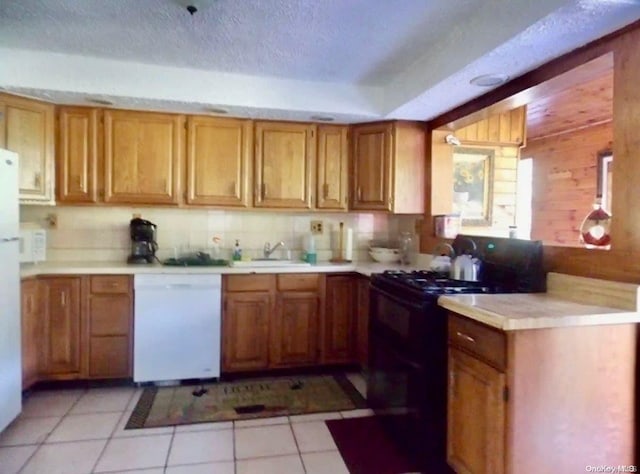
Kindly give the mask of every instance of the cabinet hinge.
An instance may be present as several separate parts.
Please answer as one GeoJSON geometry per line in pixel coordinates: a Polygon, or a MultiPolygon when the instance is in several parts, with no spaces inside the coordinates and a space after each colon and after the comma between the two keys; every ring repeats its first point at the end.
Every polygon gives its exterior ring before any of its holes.
{"type": "Polygon", "coordinates": [[[504,402],[508,402],[509,398],[509,389],[506,385],[503,389],[503,398],[504,402]]]}

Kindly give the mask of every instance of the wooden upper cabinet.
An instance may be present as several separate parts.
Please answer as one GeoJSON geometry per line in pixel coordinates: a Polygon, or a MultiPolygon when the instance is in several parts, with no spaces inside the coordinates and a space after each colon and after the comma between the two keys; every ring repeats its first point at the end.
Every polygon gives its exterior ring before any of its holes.
{"type": "Polygon", "coordinates": [[[19,154],[19,195],[21,202],[31,203],[54,204],[54,137],[55,131],[54,108],[52,104],[31,100],[5,94],[0,94],[0,111],[3,117],[0,143],[3,147],[19,154]]]}
{"type": "Polygon", "coordinates": [[[449,348],[449,371],[448,400],[447,462],[459,474],[501,474],[505,472],[505,429],[506,403],[504,399],[505,375],[487,364],[454,348],[449,348]]]}
{"type": "Polygon", "coordinates": [[[351,207],[355,210],[385,210],[397,213],[419,214],[424,212],[426,134],[424,123],[418,122],[384,122],[382,123],[357,125],[352,127],[352,172],[351,207]]]}
{"type": "Polygon", "coordinates": [[[331,210],[348,210],[348,140],[348,126],[340,126],[322,125],[318,127],[317,140],[317,187],[316,191],[317,199],[317,208],[331,210]]]}
{"type": "Polygon", "coordinates": [[[179,169],[183,147],[184,117],[180,115],[125,111],[105,110],[104,117],[105,202],[120,203],[178,204],[179,169]]]}
{"type": "Polygon", "coordinates": [[[41,280],[42,290],[44,298],[43,302],[45,311],[44,323],[43,366],[42,373],[50,379],[61,378],[76,378],[81,370],[81,335],[80,331],[81,323],[81,277],[52,277],[41,280]]]}
{"type": "Polygon", "coordinates": [[[61,107],[58,111],[58,136],[56,157],[57,191],[57,198],[58,202],[75,203],[93,203],[97,201],[97,188],[98,154],[99,147],[98,142],[99,109],[80,107],[61,107]]]}
{"type": "Polygon", "coordinates": [[[190,116],[188,120],[187,177],[187,193],[186,200],[188,204],[245,207],[250,206],[251,161],[252,143],[252,122],[248,120],[222,119],[208,117],[190,116]]]}
{"type": "Polygon", "coordinates": [[[254,206],[259,207],[308,209],[312,206],[312,184],[314,177],[315,147],[315,125],[303,123],[265,122],[255,122],[255,187],[254,206]]]}
{"type": "Polygon", "coordinates": [[[352,198],[352,208],[356,210],[390,210],[391,175],[392,129],[392,123],[378,123],[355,126],[352,131],[353,149],[353,162],[352,177],[353,181],[352,198]]]}

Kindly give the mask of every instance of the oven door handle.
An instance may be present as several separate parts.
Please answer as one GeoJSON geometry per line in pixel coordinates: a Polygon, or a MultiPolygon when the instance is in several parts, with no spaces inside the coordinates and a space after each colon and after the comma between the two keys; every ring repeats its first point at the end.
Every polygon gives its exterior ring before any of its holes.
{"type": "Polygon", "coordinates": [[[425,306],[422,304],[417,304],[402,300],[396,296],[390,293],[375,286],[371,286],[373,290],[383,296],[406,308],[410,308],[418,310],[422,310],[425,306]]]}

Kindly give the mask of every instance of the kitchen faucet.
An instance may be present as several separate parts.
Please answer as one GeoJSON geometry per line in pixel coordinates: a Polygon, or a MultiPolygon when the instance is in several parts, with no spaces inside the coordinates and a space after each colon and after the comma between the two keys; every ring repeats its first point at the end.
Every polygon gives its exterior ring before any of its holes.
{"type": "Polygon", "coordinates": [[[264,246],[263,252],[264,258],[270,258],[271,255],[277,248],[286,246],[285,245],[284,241],[280,241],[272,247],[271,246],[269,242],[266,242],[264,246]]]}

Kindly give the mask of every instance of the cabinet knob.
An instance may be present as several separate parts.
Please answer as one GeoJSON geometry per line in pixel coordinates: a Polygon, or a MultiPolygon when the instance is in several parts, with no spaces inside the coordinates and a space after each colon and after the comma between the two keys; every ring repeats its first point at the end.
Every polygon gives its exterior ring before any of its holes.
{"type": "Polygon", "coordinates": [[[36,172],[34,176],[34,185],[36,188],[40,188],[41,186],[42,181],[42,177],[40,172],[36,172]]]}
{"type": "Polygon", "coordinates": [[[475,343],[476,342],[475,338],[472,337],[459,331],[457,331],[456,334],[458,337],[466,341],[471,343],[475,343]]]}
{"type": "Polygon", "coordinates": [[[326,199],[328,198],[329,194],[329,185],[328,183],[324,183],[323,188],[323,198],[326,199]]]}
{"type": "Polygon", "coordinates": [[[357,191],[357,197],[358,201],[361,201],[362,199],[362,187],[360,186],[358,186],[357,191]]]}
{"type": "Polygon", "coordinates": [[[266,183],[262,183],[261,186],[261,193],[263,201],[267,196],[267,187],[266,183]]]}

